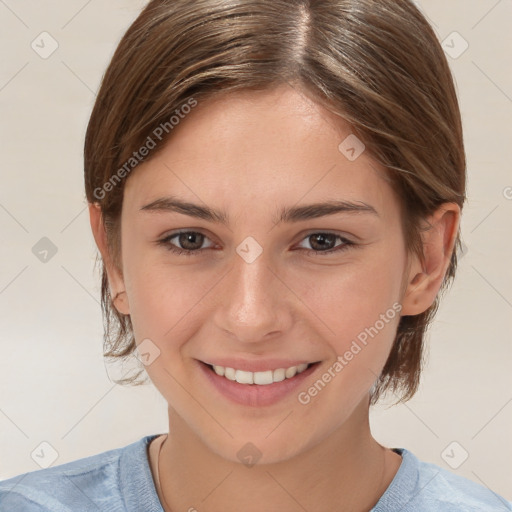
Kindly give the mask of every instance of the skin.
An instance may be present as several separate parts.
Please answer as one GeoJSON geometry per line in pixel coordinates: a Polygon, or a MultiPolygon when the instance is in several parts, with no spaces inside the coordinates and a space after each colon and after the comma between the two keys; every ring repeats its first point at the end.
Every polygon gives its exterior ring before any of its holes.
{"type": "MultiPolygon", "coordinates": [[[[163,444],[159,464],[162,489],[157,489],[165,510],[230,511],[365,511],[375,505],[396,474],[402,458],[373,439],[369,425],[369,392],[391,349],[399,319],[398,313],[306,406],[298,402],[295,392],[271,406],[254,407],[232,403],[206,381],[195,360],[234,355],[249,359],[279,357],[323,362],[299,390],[306,390],[349,348],[353,340],[396,303],[402,304],[401,315],[418,315],[433,303],[447,269],[458,229],[460,212],[456,204],[446,203],[428,219],[433,227],[423,234],[425,263],[407,253],[401,228],[399,203],[382,170],[367,152],[350,162],[337,147],[351,132],[349,125],[288,85],[261,92],[241,92],[201,103],[177,126],[163,150],[133,171],[126,182],[121,221],[122,272],[114,266],[108,252],[99,207],[89,205],[92,231],[106,266],[116,309],[131,316],[137,343],[149,337],[161,353],[145,370],[168,403],[170,437],[163,444]],[[337,199],[373,205],[378,214],[343,213],[292,223],[273,224],[273,218],[281,208],[337,199]],[[139,209],[153,200],[167,195],[225,211],[230,218],[227,226],[173,212],[146,212],[139,209]],[[194,245],[206,250],[193,256],[176,255],[154,242],[184,228],[206,235],[194,245]],[[311,235],[328,231],[358,244],[330,254],[308,254],[307,250],[321,252],[311,235]],[[237,246],[249,235],[264,249],[250,265],[236,253],[237,246]],[[251,468],[240,462],[236,453],[250,441],[263,455],[251,468]]],[[[158,437],[148,449],[152,472],[156,473],[155,455],[165,437],[158,437]]],[[[328,248],[343,242],[334,238],[328,248]]],[[[179,236],[171,241],[180,248],[179,236]]]]}

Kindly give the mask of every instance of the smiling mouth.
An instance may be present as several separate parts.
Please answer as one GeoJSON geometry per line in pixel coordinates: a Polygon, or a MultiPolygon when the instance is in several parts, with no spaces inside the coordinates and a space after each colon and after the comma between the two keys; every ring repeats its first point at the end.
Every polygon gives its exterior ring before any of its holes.
{"type": "Polygon", "coordinates": [[[302,373],[313,366],[319,364],[319,361],[312,363],[304,363],[286,368],[280,368],[272,370],[253,372],[236,369],[234,368],[208,364],[203,362],[210,370],[219,376],[231,381],[235,381],[240,384],[251,385],[269,385],[291,379],[302,373]]]}

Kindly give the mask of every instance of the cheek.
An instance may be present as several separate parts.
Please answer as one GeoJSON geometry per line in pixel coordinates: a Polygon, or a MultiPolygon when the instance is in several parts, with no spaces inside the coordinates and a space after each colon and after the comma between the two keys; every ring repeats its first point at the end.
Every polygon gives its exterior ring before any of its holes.
{"type": "Polygon", "coordinates": [[[333,417],[333,424],[341,424],[366,395],[384,367],[395,338],[400,316],[401,306],[399,302],[401,273],[391,267],[383,271],[382,261],[353,267],[345,272],[340,270],[329,278],[315,279],[310,282],[307,302],[318,318],[316,324],[319,332],[324,333],[323,341],[330,346],[331,356],[325,366],[323,373],[314,381],[307,383],[298,399],[301,404],[312,406],[307,411],[308,418],[314,423],[316,417],[326,411],[338,411],[333,417]]]}
{"type": "MultiPolygon", "coordinates": [[[[392,347],[400,317],[400,288],[405,258],[402,252],[393,249],[394,245],[388,247],[380,246],[359,259],[354,258],[349,264],[329,269],[325,272],[303,277],[301,288],[306,297],[305,301],[317,317],[316,324],[320,332],[324,334],[324,341],[331,347],[331,358],[324,378],[332,383],[332,393],[323,394],[316,403],[328,406],[343,403],[345,412],[357,403],[369,389],[382,370],[392,347]]],[[[304,399],[313,399],[308,395],[304,399]]],[[[316,387],[311,393],[316,394],[316,387]]],[[[301,282],[300,278],[294,282],[301,282]]]]}
{"type": "Polygon", "coordinates": [[[378,322],[379,331],[383,331],[383,336],[388,336],[388,326],[395,318],[400,298],[400,290],[405,261],[401,254],[380,245],[360,258],[356,256],[345,265],[336,266],[294,276],[292,282],[296,283],[305,302],[317,316],[319,323],[325,325],[321,332],[326,332],[330,338],[336,340],[336,348],[340,351],[344,349],[347,343],[378,322]],[[380,321],[384,315],[385,326],[380,321]]]}
{"type": "Polygon", "coordinates": [[[136,341],[149,338],[158,342],[164,338],[166,333],[180,325],[180,320],[185,317],[194,300],[197,301],[197,287],[199,283],[194,279],[190,283],[189,273],[181,271],[179,267],[165,264],[165,249],[152,247],[142,234],[138,234],[136,229],[125,229],[137,221],[123,222],[122,243],[124,281],[128,297],[131,320],[136,341]]]}
{"type": "Polygon", "coordinates": [[[192,271],[185,266],[167,265],[159,261],[142,260],[142,258],[127,258],[125,282],[130,306],[130,312],[134,333],[137,341],[144,338],[150,338],[160,345],[169,347],[169,340],[185,340],[194,334],[190,331],[198,322],[194,319],[202,309],[202,303],[219,277],[210,272],[192,271]]]}

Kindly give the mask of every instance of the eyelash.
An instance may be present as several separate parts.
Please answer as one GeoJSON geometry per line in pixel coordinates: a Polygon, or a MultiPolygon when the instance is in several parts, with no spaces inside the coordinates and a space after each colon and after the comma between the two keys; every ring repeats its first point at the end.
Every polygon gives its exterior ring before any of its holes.
{"type": "MultiPolygon", "coordinates": [[[[302,241],[314,235],[322,234],[323,235],[333,235],[344,243],[338,245],[331,249],[323,251],[318,251],[311,249],[300,249],[307,252],[308,254],[316,256],[322,256],[341,252],[350,248],[351,247],[357,247],[357,244],[335,233],[320,231],[307,234],[301,241],[302,241]]],[[[182,234],[198,234],[207,238],[205,234],[195,231],[181,231],[169,235],[162,239],[157,241],[157,244],[163,246],[172,253],[179,255],[192,256],[200,254],[208,248],[189,250],[181,249],[170,243],[172,239],[182,234]]]]}

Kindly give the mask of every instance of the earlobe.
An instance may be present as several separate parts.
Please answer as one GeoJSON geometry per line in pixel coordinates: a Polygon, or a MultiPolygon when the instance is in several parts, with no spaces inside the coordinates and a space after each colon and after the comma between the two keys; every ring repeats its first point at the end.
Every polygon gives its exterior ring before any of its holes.
{"type": "Polygon", "coordinates": [[[121,291],[116,293],[112,298],[112,302],[116,308],[121,314],[127,315],[131,314],[130,313],[128,300],[125,289],[121,291]]]}
{"type": "Polygon", "coordinates": [[[110,254],[107,242],[107,236],[104,225],[102,215],[101,208],[98,203],[89,203],[89,210],[90,222],[93,235],[95,241],[102,258],[109,282],[110,294],[112,298],[112,302],[116,308],[121,314],[128,315],[130,314],[128,299],[126,294],[123,276],[120,271],[113,262],[110,254]]]}
{"type": "Polygon", "coordinates": [[[438,293],[450,263],[459,227],[460,215],[460,207],[455,203],[445,203],[439,207],[434,214],[427,219],[428,228],[421,233],[424,259],[422,263],[418,256],[414,256],[408,272],[408,283],[402,299],[402,315],[415,315],[423,313],[432,305],[438,293]]]}

